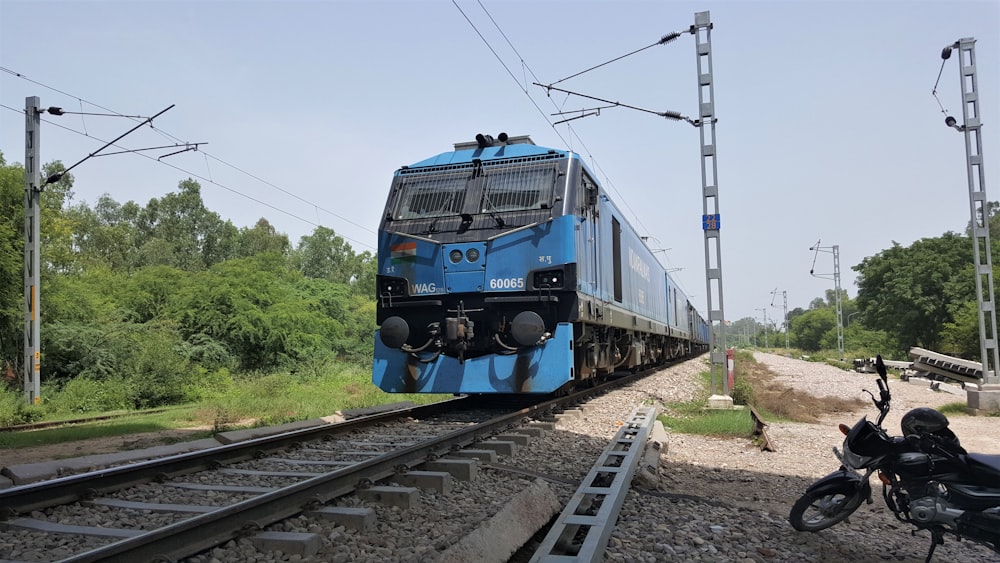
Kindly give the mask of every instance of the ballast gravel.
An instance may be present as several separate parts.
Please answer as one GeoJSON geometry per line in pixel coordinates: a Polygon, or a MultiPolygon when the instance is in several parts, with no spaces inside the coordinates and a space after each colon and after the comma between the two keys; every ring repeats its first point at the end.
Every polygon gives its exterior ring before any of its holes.
{"type": "MultiPolygon", "coordinates": [[[[816,424],[773,422],[765,428],[778,451],[763,451],[746,439],[714,438],[669,432],[668,447],[661,451],[658,475],[651,481],[632,484],[606,551],[604,561],[636,563],[659,562],[812,562],[923,561],[931,539],[925,532],[912,537],[911,527],[896,520],[887,509],[877,487],[874,505],[863,505],[848,521],[816,534],[796,532],[787,521],[788,510],[809,484],[839,467],[830,449],[843,441],[835,423],[852,424],[863,415],[877,415],[870,403],[856,411],[823,418],[816,424]]],[[[564,506],[631,411],[640,406],[694,400],[701,386],[700,373],[709,368],[706,355],[666,369],[635,384],[586,403],[580,418],[566,420],[518,449],[514,457],[501,456],[496,467],[483,466],[472,482],[455,481],[449,494],[422,491],[419,506],[408,510],[365,502],[353,496],[336,500],[337,505],[373,508],[378,522],[368,531],[356,531],[302,515],[278,523],[267,530],[316,534],[322,542],[317,553],[307,555],[259,550],[247,536],[188,559],[192,563],[266,562],[279,561],[418,563],[439,561],[443,552],[484,523],[530,483],[542,477],[564,506]]],[[[755,357],[797,393],[868,400],[862,389],[876,390],[873,374],[861,374],[777,355],[757,353],[755,357]]],[[[0,536],[0,559],[44,561],[67,556],[95,539],[66,539],[43,547],[31,533],[7,532],[0,536]]],[[[926,385],[890,380],[894,409],[883,425],[897,434],[899,417],[912,407],[964,402],[966,395],[931,391],[926,385]]],[[[968,450],[1000,454],[1000,417],[951,416],[952,426],[968,450]]],[[[934,562],[998,562],[1000,556],[988,548],[948,538],[936,550],[934,562]]],[[[139,486],[113,496],[147,502],[193,502],[195,497],[182,490],[169,491],[157,486],[139,486]]],[[[44,519],[74,521],[75,510],[72,505],[42,511],[32,516],[44,519]]],[[[173,516],[135,513],[135,526],[144,528],[173,521],[173,516]]],[[[274,486],[276,481],[246,476],[240,484],[274,486]]],[[[515,554],[509,561],[529,561],[530,549],[515,554]]],[[[495,561],[505,561],[507,553],[492,553],[495,561]]],[[[215,504],[202,495],[198,504],[215,504]]]]}

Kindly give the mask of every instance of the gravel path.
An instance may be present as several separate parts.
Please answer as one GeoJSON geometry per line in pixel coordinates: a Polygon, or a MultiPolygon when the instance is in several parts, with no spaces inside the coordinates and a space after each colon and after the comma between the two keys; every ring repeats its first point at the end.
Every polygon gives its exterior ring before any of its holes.
{"type": "MultiPolygon", "coordinates": [[[[764,452],[742,440],[672,434],[657,494],[631,492],[606,560],[646,562],[671,561],[797,562],[876,561],[883,560],[922,562],[930,542],[928,533],[910,536],[910,527],[896,520],[885,506],[877,487],[875,503],[862,506],[849,521],[817,534],[796,532],[786,521],[790,507],[812,481],[838,468],[830,448],[841,445],[843,437],[836,428],[836,422],[854,423],[864,413],[874,418],[878,412],[872,406],[852,416],[824,418],[819,424],[773,423],[766,428],[778,452],[764,452]],[[694,496],[700,500],[677,499],[678,494],[694,496]]],[[[755,357],[779,376],[781,382],[810,395],[868,398],[861,388],[877,389],[874,374],[861,374],[760,352],[755,357]]],[[[927,387],[889,379],[894,408],[883,425],[896,433],[900,417],[911,408],[966,401],[964,391],[959,395],[930,391],[927,387]]],[[[968,449],[985,453],[1000,453],[1000,417],[952,416],[952,426],[968,449]]],[[[934,562],[982,562],[1000,560],[1000,555],[982,546],[949,538],[935,552],[934,562]]],[[[706,366],[705,359],[691,362],[706,366]]]]}

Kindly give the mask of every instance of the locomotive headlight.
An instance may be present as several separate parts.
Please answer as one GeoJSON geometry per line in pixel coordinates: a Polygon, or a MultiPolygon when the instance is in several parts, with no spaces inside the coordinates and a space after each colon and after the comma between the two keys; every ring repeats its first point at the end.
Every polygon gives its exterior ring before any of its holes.
{"type": "Polygon", "coordinates": [[[555,270],[550,270],[534,272],[533,276],[534,288],[562,288],[564,284],[564,273],[562,269],[555,270]]]}
{"type": "Polygon", "coordinates": [[[386,277],[382,277],[380,276],[378,281],[379,293],[380,296],[404,296],[408,294],[407,282],[404,278],[386,277]]]}
{"type": "Polygon", "coordinates": [[[454,248],[449,254],[450,261],[453,263],[457,263],[461,261],[463,254],[460,250],[454,248]]]}
{"type": "Polygon", "coordinates": [[[466,259],[471,263],[475,263],[480,258],[480,253],[478,249],[474,248],[469,248],[466,252],[466,259]]]}

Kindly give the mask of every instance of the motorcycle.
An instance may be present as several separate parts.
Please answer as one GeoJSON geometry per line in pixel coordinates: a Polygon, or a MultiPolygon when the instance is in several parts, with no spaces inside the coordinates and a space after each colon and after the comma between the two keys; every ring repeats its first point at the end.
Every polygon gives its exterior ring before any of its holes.
{"type": "Polygon", "coordinates": [[[902,436],[890,436],[881,424],[890,410],[891,395],[888,388],[887,373],[883,359],[878,355],[875,367],[878,375],[879,399],[866,390],[880,414],[875,424],[863,416],[852,428],[840,423],[839,428],[845,437],[841,451],[834,447],[834,454],[841,463],[840,469],[814,482],[792,507],[789,517],[790,524],[798,531],[818,532],[845,520],[865,502],[873,504],[870,476],[875,473],[882,485],[882,498],[898,520],[930,532],[931,544],[925,562],[930,563],[937,545],[944,543],[945,534],[980,543],[1000,553],[1000,455],[968,454],[949,427],[947,418],[936,410],[922,407],[911,410],[901,421],[902,436]]]}

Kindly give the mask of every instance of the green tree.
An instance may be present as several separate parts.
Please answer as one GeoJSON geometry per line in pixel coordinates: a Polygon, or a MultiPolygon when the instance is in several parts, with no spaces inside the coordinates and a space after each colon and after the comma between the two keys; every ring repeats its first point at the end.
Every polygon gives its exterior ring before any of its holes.
{"type": "Polygon", "coordinates": [[[981,355],[980,344],[979,319],[978,303],[974,299],[955,305],[952,309],[952,321],[944,323],[941,332],[941,341],[940,352],[950,355],[967,358],[977,358],[981,355]]]}
{"type": "Polygon", "coordinates": [[[136,218],[139,252],[143,265],[160,265],[173,266],[190,271],[201,270],[235,255],[237,243],[237,231],[230,222],[222,220],[217,213],[207,210],[200,195],[200,185],[191,178],[179,183],[177,192],[168,194],[160,199],[152,198],[136,218]]]}
{"type": "MultiPolygon", "coordinates": [[[[792,329],[791,336],[793,345],[807,351],[817,351],[824,348],[824,337],[833,330],[835,340],[836,320],[836,315],[834,309],[824,307],[807,311],[790,322],[792,329]]],[[[837,347],[834,339],[833,349],[837,347]]]]}
{"type": "Polygon", "coordinates": [[[24,171],[20,165],[8,165],[0,152],[0,359],[18,364],[23,344],[24,302],[24,171]]]}
{"type": "Polygon", "coordinates": [[[301,237],[296,253],[299,269],[305,277],[321,279],[347,284],[361,274],[361,260],[353,251],[350,245],[332,229],[320,226],[313,230],[313,234],[301,237]]]}
{"type": "Polygon", "coordinates": [[[894,242],[892,247],[865,259],[852,269],[858,272],[858,309],[864,316],[866,326],[878,330],[883,330],[905,347],[916,346],[937,349],[941,343],[941,329],[945,324],[954,321],[950,304],[964,301],[974,294],[974,281],[969,239],[954,233],[947,233],[940,237],[920,239],[907,248],[894,242]]]}
{"type": "Polygon", "coordinates": [[[291,246],[287,236],[278,232],[266,219],[262,218],[252,227],[240,229],[238,239],[236,257],[250,257],[262,254],[276,254],[284,256],[288,254],[291,246]]]}

